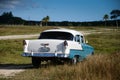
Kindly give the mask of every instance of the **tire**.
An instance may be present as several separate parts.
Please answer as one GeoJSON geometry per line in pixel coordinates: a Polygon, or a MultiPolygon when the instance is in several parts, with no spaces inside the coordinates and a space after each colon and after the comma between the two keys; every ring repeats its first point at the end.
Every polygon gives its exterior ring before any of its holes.
{"type": "Polygon", "coordinates": [[[92,52],[92,55],[94,55],[94,52],[92,52]]]}
{"type": "Polygon", "coordinates": [[[71,60],[71,64],[76,65],[78,62],[78,57],[77,56],[73,56],[75,57],[71,60]]]}
{"type": "Polygon", "coordinates": [[[32,57],[32,65],[37,68],[40,67],[41,62],[40,58],[34,57],[32,57]]]}

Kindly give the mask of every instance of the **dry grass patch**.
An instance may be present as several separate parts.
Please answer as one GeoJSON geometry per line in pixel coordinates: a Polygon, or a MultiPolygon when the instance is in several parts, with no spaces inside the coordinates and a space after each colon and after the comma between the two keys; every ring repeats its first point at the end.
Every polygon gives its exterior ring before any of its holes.
{"type": "Polygon", "coordinates": [[[80,64],[75,65],[71,66],[73,65],[60,65],[52,66],[54,65],[49,65],[45,67],[42,67],[38,69],[31,69],[24,72],[12,78],[12,80],[120,80],[120,76],[119,78],[120,72],[120,62],[119,64],[120,60],[120,55],[119,55],[120,53],[114,53],[116,54],[112,54],[108,55],[109,54],[101,55],[101,54],[88,57],[85,61],[78,63],[80,64]]]}
{"type": "Polygon", "coordinates": [[[54,28],[52,27],[45,27],[35,26],[31,26],[17,25],[0,25],[0,36],[9,35],[17,35],[30,34],[34,34],[39,33],[44,30],[54,28]]]}

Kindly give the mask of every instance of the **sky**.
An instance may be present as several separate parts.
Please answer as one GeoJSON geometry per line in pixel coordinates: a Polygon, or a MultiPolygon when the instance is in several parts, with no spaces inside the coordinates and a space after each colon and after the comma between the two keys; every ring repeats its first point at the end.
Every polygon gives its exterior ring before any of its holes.
{"type": "Polygon", "coordinates": [[[41,21],[43,17],[49,16],[50,17],[50,21],[73,21],[77,22],[88,21],[99,21],[103,20],[103,16],[106,14],[108,14],[110,17],[110,12],[113,10],[117,9],[120,10],[120,0],[0,0],[0,15],[4,12],[12,12],[14,16],[21,17],[22,19],[29,20],[41,21]]]}

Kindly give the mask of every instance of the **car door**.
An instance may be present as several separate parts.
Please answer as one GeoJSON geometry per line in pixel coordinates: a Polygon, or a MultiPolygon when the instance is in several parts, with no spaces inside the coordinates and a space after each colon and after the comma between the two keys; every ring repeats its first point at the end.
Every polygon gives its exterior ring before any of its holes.
{"type": "Polygon", "coordinates": [[[91,46],[85,43],[85,40],[83,36],[80,36],[80,42],[83,49],[83,54],[84,58],[85,58],[92,53],[93,50],[91,46]]]}

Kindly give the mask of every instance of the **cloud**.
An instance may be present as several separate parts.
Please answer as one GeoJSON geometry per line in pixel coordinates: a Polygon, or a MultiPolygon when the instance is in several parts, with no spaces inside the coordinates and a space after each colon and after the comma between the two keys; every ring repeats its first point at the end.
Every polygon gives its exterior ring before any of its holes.
{"type": "Polygon", "coordinates": [[[41,4],[34,0],[0,0],[0,9],[3,10],[17,9],[22,10],[28,10],[40,8],[47,9],[47,7],[45,7],[41,6],[41,4]]]}
{"type": "Polygon", "coordinates": [[[12,9],[16,7],[20,2],[20,0],[0,0],[0,9],[12,9]]]}

